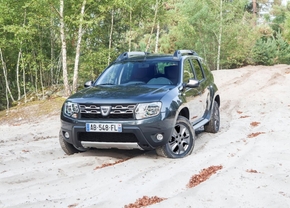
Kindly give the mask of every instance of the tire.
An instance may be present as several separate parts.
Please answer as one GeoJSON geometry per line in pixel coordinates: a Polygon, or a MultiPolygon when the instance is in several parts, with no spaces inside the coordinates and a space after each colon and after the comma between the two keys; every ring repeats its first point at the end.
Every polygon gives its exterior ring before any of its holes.
{"type": "Polygon", "coordinates": [[[219,131],[220,125],[220,117],[219,106],[217,102],[215,100],[214,103],[212,115],[211,120],[205,125],[204,126],[204,130],[207,132],[213,133],[217,133],[219,131]]]}
{"type": "Polygon", "coordinates": [[[85,152],[87,150],[85,149],[81,149],[77,148],[73,145],[65,141],[65,139],[61,130],[60,129],[59,136],[59,141],[60,145],[64,152],[68,155],[70,155],[81,152],[85,152]]]}
{"type": "Polygon", "coordinates": [[[163,146],[159,147],[156,149],[156,153],[161,156],[169,158],[182,158],[187,156],[191,154],[193,150],[195,141],[195,132],[193,128],[188,119],[182,116],[178,116],[175,126],[172,132],[171,138],[169,139],[168,143],[163,146]]]}

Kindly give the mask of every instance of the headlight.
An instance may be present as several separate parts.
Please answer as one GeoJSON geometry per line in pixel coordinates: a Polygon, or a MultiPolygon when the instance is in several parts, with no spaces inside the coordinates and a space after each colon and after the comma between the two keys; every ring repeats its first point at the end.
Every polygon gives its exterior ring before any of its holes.
{"type": "Polygon", "coordinates": [[[156,116],[160,113],[162,104],[160,103],[162,102],[154,102],[152,103],[148,103],[138,104],[137,109],[136,107],[135,113],[136,119],[142,119],[151,117],[156,116]]]}
{"type": "Polygon", "coordinates": [[[79,107],[77,103],[67,102],[66,104],[65,102],[64,110],[64,114],[71,117],[76,118],[77,118],[77,115],[79,111],[79,107]]]}

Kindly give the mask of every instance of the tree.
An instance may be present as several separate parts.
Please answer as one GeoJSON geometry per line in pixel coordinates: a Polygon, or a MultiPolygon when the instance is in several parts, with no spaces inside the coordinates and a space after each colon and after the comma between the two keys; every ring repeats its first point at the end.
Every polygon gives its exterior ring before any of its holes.
{"type": "Polygon", "coordinates": [[[145,51],[147,52],[150,46],[152,36],[153,32],[156,22],[158,11],[159,4],[159,0],[156,0],[156,2],[154,8],[155,11],[154,12],[153,24],[151,30],[149,37],[147,42],[145,51]]]}
{"type": "Polygon", "coordinates": [[[71,93],[68,80],[67,63],[67,47],[65,29],[64,12],[64,0],[60,0],[60,7],[59,11],[60,23],[60,31],[62,51],[62,64],[63,76],[65,91],[65,95],[68,96],[71,94],[71,93]]]}
{"type": "Polygon", "coordinates": [[[74,67],[73,84],[73,92],[76,92],[77,90],[78,79],[79,61],[81,45],[82,36],[84,31],[83,30],[82,25],[83,27],[83,21],[85,8],[86,4],[86,0],[84,0],[82,4],[80,16],[80,20],[78,34],[76,50],[75,62],[74,67]]]}
{"type": "Polygon", "coordinates": [[[14,98],[13,97],[10,89],[8,80],[7,75],[7,69],[6,64],[3,58],[3,55],[1,47],[0,50],[0,58],[2,66],[4,78],[5,78],[5,91],[7,103],[7,109],[9,109],[9,102],[8,93],[9,95],[14,102],[15,102],[14,98]]]}
{"type": "Polygon", "coordinates": [[[256,32],[251,26],[251,18],[244,11],[246,1],[241,0],[233,1],[210,0],[200,1],[195,0],[191,1],[187,0],[181,7],[182,12],[185,14],[185,21],[180,21],[178,27],[184,28],[183,31],[188,31],[184,37],[186,41],[183,41],[183,47],[189,47],[193,48],[203,56],[210,69],[213,70],[225,67],[236,67],[248,63],[247,56],[249,56],[250,51],[256,40],[255,36],[256,32]],[[188,23],[191,28],[190,30],[188,27],[188,23]],[[191,29],[191,35],[189,33],[191,29]]]}

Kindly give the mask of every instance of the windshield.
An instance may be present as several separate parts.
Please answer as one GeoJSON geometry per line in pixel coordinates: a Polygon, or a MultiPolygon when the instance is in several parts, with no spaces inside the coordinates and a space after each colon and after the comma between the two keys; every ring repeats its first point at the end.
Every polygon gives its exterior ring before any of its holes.
{"type": "Polygon", "coordinates": [[[97,80],[96,85],[136,85],[140,84],[163,85],[176,85],[179,80],[179,70],[178,62],[170,61],[158,61],[154,62],[144,60],[146,61],[140,61],[116,63],[112,65],[103,72],[97,80]]]}

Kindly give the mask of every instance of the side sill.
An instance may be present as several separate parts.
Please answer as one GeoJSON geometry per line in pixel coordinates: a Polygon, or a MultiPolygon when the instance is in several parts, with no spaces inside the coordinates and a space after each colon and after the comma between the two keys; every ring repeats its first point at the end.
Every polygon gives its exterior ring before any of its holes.
{"type": "Polygon", "coordinates": [[[193,125],[194,130],[196,130],[202,127],[210,121],[208,119],[204,119],[199,122],[193,125]]]}

